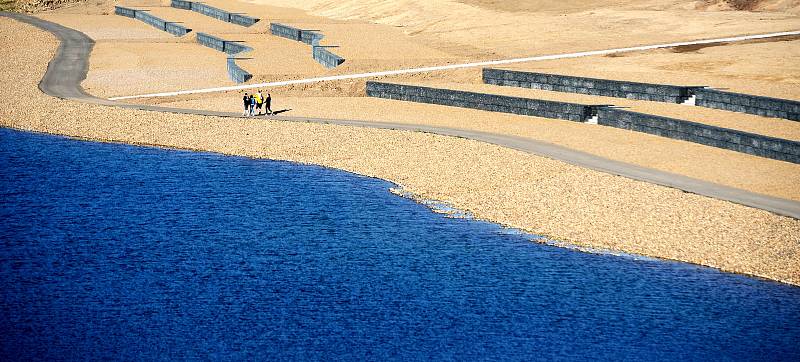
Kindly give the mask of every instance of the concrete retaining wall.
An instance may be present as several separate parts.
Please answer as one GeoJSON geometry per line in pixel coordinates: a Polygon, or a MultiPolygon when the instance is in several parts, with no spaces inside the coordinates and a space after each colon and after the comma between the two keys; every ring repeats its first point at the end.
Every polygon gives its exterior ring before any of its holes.
{"type": "Polygon", "coordinates": [[[144,22],[163,31],[168,32],[176,36],[183,36],[192,30],[181,25],[169,22],[154,16],[143,10],[138,10],[117,6],[115,6],[115,14],[136,19],[144,22]]]}
{"type": "Polygon", "coordinates": [[[166,31],[176,36],[183,36],[192,30],[181,25],[169,22],[166,22],[165,31],[166,31]]]}
{"type": "Polygon", "coordinates": [[[136,10],[119,6],[115,6],[115,14],[118,15],[127,17],[131,18],[135,18],[135,16],[136,10]]]}
{"type": "Polygon", "coordinates": [[[228,53],[229,54],[235,54],[252,51],[253,49],[250,47],[240,43],[229,41],[224,41],[224,52],[228,53]]]}
{"type": "Polygon", "coordinates": [[[691,87],[630,82],[591,78],[506,70],[485,68],[483,72],[483,83],[505,86],[511,86],[562,92],[577,93],[611,97],[675,103],[681,103],[688,99],[691,87]]]}
{"type": "Polygon", "coordinates": [[[323,34],[313,31],[303,30],[282,24],[276,23],[270,23],[270,29],[271,33],[276,36],[282,37],[312,45],[312,58],[327,68],[334,68],[344,63],[345,59],[327,50],[325,46],[320,46],[319,43],[324,38],[323,34]]]}
{"type": "Polygon", "coordinates": [[[187,10],[192,10],[192,2],[190,1],[176,0],[172,0],[171,3],[171,7],[187,10]]]}
{"type": "Polygon", "coordinates": [[[598,124],[602,125],[630,130],[717,147],[768,158],[795,163],[800,163],[800,142],[781,139],[702,124],[686,121],[650,115],[606,107],[597,108],[598,124]]]}
{"type": "Polygon", "coordinates": [[[201,14],[226,22],[230,22],[230,13],[221,9],[204,4],[195,2],[192,2],[192,10],[201,14]]]}
{"type": "Polygon", "coordinates": [[[240,14],[236,14],[214,7],[202,3],[182,0],[171,0],[171,7],[187,10],[191,10],[210,17],[235,24],[248,27],[253,25],[259,21],[259,19],[240,14]]]}
{"type": "Polygon", "coordinates": [[[245,52],[254,50],[250,47],[240,43],[232,41],[228,41],[221,38],[200,32],[201,33],[197,33],[197,40],[200,44],[225,53],[232,54],[232,55],[245,52]]]}
{"type": "Polygon", "coordinates": [[[223,52],[225,51],[225,40],[205,33],[199,32],[197,35],[197,42],[207,47],[223,52]]]}
{"type": "Polygon", "coordinates": [[[309,45],[315,46],[319,45],[320,41],[324,38],[324,35],[317,32],[311,31],[306,31],[300,30],[300,41],[309,45]]]}
{"type": "Polygon", "coordinates": [[[582,122],[591,115],[591,107],[584,105],[505,96],[414,86],[375,82],[369,81],[366,86],[367,96],[374,97],[424,103],[435,104],[523,115],[560,119],[582,122]]]}
{"type": "Polygon", "coordinates": [[[249,16],[238,14],[231,14],[230,17],[230,21],[231,23],[247,27],[251,26],[258,22],[259,20],[258,18],[254,18],[249,16]]]}
{"type": "Polygon", "coordinates": [[[505,86],[509,86],[612,97],[674,103],[681,103],[693,95],[697,97],[694,103],[698,106],[771,117],[800,121],[800,102],[789,100],[720,91],[696,86],[679,86],[619,81],[602,79],[494,69],[483,69],[483,83],[505,86]]]}
{"type": "Polygon", "coordinates": [[[152,15],[144,11],[135,11],[135,18],[143,22],[161,30],[166,32],[166,21],[152,15]]]}
{"type": "Polygon", "coordinates": [[[227,68],[230,79],[237,83],[242,83],[246,82],[252,78],[252,74],[251,74],[240,67],[236,63],[236,59],[231,57],[227,58],[227,68]]]}
{"type": "Polygon", "coordinates": [[[376,82],[369,81],[366,87],[367,95],[373,97],[450,106],[549,118],[562,119],[581,122],[585,121],[595,114],[599,125],[624,129],[726,149],[762,157],[795,163],[800,163],[800,142],[787,140],[681,120],[627,111],[606,106],[593,106],[469,92],[376,82]]]}
{"type": "MultiPolygon", "coordinates": [[[[237,55],[254,50],[252,48],[237,42],[227,41],[221,38],[204,33],[197,33],[197,40],[200,44],[216,50],[222,52],[232,55],[237,55]]],[[[252,78],[252,74],[246,71],[237,65],[235,57],[228,57],[227,62],[227,69],[230,79],[237,83],[242,83],[247,81],[252,78]]]]}
{"type": "Polygon", "coordinates": [[[270,28],[271,34],[277,36],[286,38],[297,41],[301,41],[301,30],[293,27],[282,24],[276,23],[271,23],[270,28]]]}
{"type": "Polygon", "coordinates": [[[331,52],[323,46],[313,46],[312,55],[315,60],[327,68],[333,68],[339,66],[346,60],[331,52]]]}
{"type": "Polygon", "coordinates": [[[696,105],[704,107],[745,113],[769,117],[788,119],[796,121],[800,121],[800,102],[795,101],[759,96],[727,92],[710,89],[696,89],[692,91],[696,98],[696,105]]]}

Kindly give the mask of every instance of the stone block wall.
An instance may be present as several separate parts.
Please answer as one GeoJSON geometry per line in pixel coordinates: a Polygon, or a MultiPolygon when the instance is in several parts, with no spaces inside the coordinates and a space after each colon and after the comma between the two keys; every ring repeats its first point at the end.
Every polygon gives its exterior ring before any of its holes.
{"type": "Polygon", "coordinates": [[[115,6],[115,14],[118,15],[127,17],[131,18],[135,18],[135,16],[136,10],[119,6],[115,6]]]}
{"type": "Polygon", "coordinates": [[[568,103],[513,97],[425,87],[376,82],[370,81],[366,85],[367,96],[374,97],[422,103],[435,104],[490,111],[567,120],[579,122],[585,121],[591,114],[592,110],[590,106],[568,103]]]}
{"type": "Polygon", "coordinates": [[[315,60],[327,68],[334,68],[344,63],[345,59],[329,51],[326,47],[322,46],[313,46],[312,55],[315,60]]]}
{"type": "Polygon", "coordinates": [[[369,81],[366,86],[367,96],[422,103],[443,105],[515,114],[584,122],[595,114],[599,125],[624,129],[731,150],[767,158],[795,163],[800,163],[800,142],[771,137],[687,121],[633,112],[605,106],[594,106],[488,94],[369,81]]]}
{"type": "Polygon", "coordinates": [[[324,35],[317,32],[311,31],[302,31],[301,29],[300,36],[300,41],[306,44],[314,46],[319,45],[320,41],[324,38],[324,35]]]}
{"type": "Polygon", "coordinates": [[[704,107],[758,115],[768,117],[781,118],[796,121],[800,121],[800,102],[796,101],[751,95],[727,92],[704,88],[692,90],[696,98],[696,105],[704,107]]]}
{"type": "Polygon", "coordinates": [[[223,52],[225,51],[225,40],[205,33],[199,32],[197,35],[197,42],[204,46],[223,52]]]}
{"type": "Polygon", "coordinates": [[[324,35],[314,31],[303,30],[282,24],[276,23],[270,23],[270,29],[271,33],[276,36],[282,37],[312,45],[312,58],[327,68],[334,68],[344,63],[345,59],[331,52],[324,46],[319,45],[320,41],[324,38],[324,35]]]}
{"type": "Polygon", "coordinates": [[[231,13],[227,11],[214,7],[198,2],[179,0],[171,0],[170,6],[175,8],[194,11],[204,15],[235,24],[248,27],[253,25],[259,21],[260,19],[247,16],[246,15],[231,13]]]}
{"type": "Polygon", "coordinates": [[[200,3],[194,2],[192,4],[192,10],[201,14],[226,22],[230,22],[230,13],[221,9],[204,4],[200,3]]]}
{"type": "Polygon", "coordinates": [[[688,99],[691,87],[631,82],[540,73],[515,71],[485,68],[483,72],[483,82],[489,84],[537,89],[552,91],[575,93],[640,100],[674,103],[681,103],[688,99]]]}
{"type": "Polygon", "coordinates": [[[243,44],[237,42],[229,41],[224,41],[224,52],[228,53],[229,54],[236,54],[250,51],[254,50],[252,48],[243,44]]]}
{"type": "Polygon", "coordinates": [[[271,34],[277,36],[286,38],[297,41],[301,41],[301,30],[293,27],[282,24],[276,23],[271,23],[270,28],[271,34]]]}
{"type": "Polygon", "coordinates": [[[233,12],[230,16],[230,21],[231,23],[247,27],[251,26],[258,22],[259,20],[258,18],[254,18],[249,16],[238,14],[233,14],[233,12]]]}
{"type": "Polygon", "coordinates": [[[483,81],[487,84],[528,88],[564,92],[672,103],[681,103],[691,96],[696,96],[695,105],[703,107],[712,108],[756,115],[800,121],[800,102],[796,101],[759,96],[727,92],[694,86],[680,86],[620,81],[592,78],[506,70],[485,68],[483,72],[483,81]]]}
{"type": "Polygon", "coordinates": [[[197,34],[197,40],[200,44],[222,52],[234,55],[245,52],[254,50],[250,47],[240,43],[232,41],[228,41],[221,38],[201,32],[197,34]]]}
{"type": "Polygon", "coordinates": [[[165,30],[166,31],[176,36],[183,36],[192,30],[180,25],[175,23],[167,22],[166,21],[165,30]]]}
{"type": "Polygon", "coordinates": [[[145,11],[135,11],[135,18],[143,22],[161,30],[166,32],[166,21],[152,15],[145,11]]]}
{"type": "Polygon", "coordinates": [[[645,114],[606,107],[597,108],[598,124],[687,141],[773,159],[795,163],[800,163],[800,142],[787,140],[702,124],[681,120],[645,114]]]}
{"type": "Polygon", "coordinates": [[[197,33],[197,40],[200,44],[230,55],[227,60],[227,69],[230,79],[237,83],[242,83],[247,81],[252,78],[252,74],[251,74],[240,67],[236,62],[236,58],[231,56],[241,54],[247,52],[254,50],[253,49],[243,44],[231,41],[227,41],[221,38],[204,33],[197,33]]]}
{"type": "Polygon", "coordinates": [[[192,30],[181,25],[168,22],[152,15],[145,11],[132,9],[118,6],[115,6],[115,14],[136,19],[144,22],[163,31],[168,32],[176,36],[183,36],[192,30]]]}
{"type": "Polygon", "coordinates": [[[237,64],[235,58],[229,57],[227,60],[227,68],[230,79],[237,83],[242,83],[246,82],[252,78],[252,74],[251,74],[243,69],[237,64]]]}
{"type": "Polygon", "coordinates": [[[187,10],[192,10],[192,4],[194,4],[190,1],[176,0],[171,0],[171,7],[187,10]]]}

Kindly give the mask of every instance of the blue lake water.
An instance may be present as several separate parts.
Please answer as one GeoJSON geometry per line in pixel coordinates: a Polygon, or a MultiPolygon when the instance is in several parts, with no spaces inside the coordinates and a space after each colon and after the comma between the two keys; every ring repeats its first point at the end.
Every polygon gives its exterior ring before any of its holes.
{"type": "Polygon", "coordinates": [[[172,360],[176,359],[323,360],[447,359],[468,360],[618,359],[637,360],[800,360],[800,288],[681,263],[573,251],[531,242],[530,236],[513,233],[489,223],[444,217],[413,201],[390,194],[388,182],[319,167],[202,153],[87,142],[0,128],[0,360],[172,360]]]}

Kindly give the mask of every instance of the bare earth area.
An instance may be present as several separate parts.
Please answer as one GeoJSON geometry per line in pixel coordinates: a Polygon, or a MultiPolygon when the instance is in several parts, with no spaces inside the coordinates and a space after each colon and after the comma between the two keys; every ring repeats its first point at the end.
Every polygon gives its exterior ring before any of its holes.
{"type": "Polygon", "coordinates": [[[251,27],[241,27],[188,11],[170,8],[168,0],[95,0],[51,12],[39,14],[42,18],[77,29],[98,40],[97,48],[106,53],[122,52],[135,53],[131,60],[140,63],[142,71],[157,68],[163,72],[157,82],[126,78],[123,73],[107,76],[120,70],[102,61],[99,54],[92,57],[91,71],[85,85],[93,94],[110,97],[234,84],[223,74],[225,56],[221,53],[203,55],[207,62],[215,62],[222,71],[218,74],[186,74],[187,63],[197,58],[198,53],[189,49],[174,49],[169,57],[160,52],[134,52],[137,43],[148,45],[154,42],[175,43],[193,43],[197,32],[205,32],[231,40],[243,41],[255,49],[240,65],[254,75],[252,83],[425,66],[613,48],[728,36],[793,30],[800,27],[799,16],[784,12],[697,11],[693,2],[670,0],[624,1],[615,0],[571,1],[548,1],[537,7],[528,2],[528,8],[541,11],[506,11],[492,4],[501,2],[481,2],[482,6],[451,0],[434,1],[412,0],[397,1],[363,0],[328,1],[324,0],[295,1],[291,0],[209,0],[204,3],[263,19],[251,27]],[[311,59],[311,48],[304,44],[268,35],[270,22],[283,23],[304,29],[316,29],[325,35],[321,45],[334,45],[336,53],[347,59],[341,67],[326,69],[311,59]],[[82,15],[113,14],[112,3],[148,11],[168,21],[180,22],[195,31],[181,38],[173,37],[139,21],[112,15],[105,20],[82,15]]]}

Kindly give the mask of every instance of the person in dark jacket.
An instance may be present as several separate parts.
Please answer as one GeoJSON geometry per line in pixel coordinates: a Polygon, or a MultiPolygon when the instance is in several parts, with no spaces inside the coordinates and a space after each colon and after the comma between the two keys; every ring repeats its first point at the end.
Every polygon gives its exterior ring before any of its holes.
{"type": "Polygon", "coordinates": [[[256,99],[255,99],[254,95],[250,95],[249,98],[250,103],[249,114],[251,116],[253,116],[255,111],[256,99]]]}
{"type": "Polygon", "coordinates": [[[243,116],[248,116],[249,114],[249,109],[250,101],[248,93],[245,93],[242,99],[244,108],[243,116]]]}
{"type": "Polygon", "coordinates": [[[265,109],[267,113],[267,114],[271,115],[273,113],[271,109],[271,95],[269,92],[265,100],[265,109]]]}

